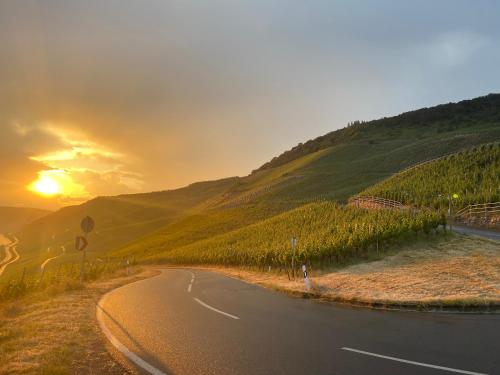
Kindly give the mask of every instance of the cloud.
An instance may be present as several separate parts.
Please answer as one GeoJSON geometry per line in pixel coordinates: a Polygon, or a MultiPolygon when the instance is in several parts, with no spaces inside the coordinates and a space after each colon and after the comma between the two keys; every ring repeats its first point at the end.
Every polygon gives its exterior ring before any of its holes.
{"type": "Polygon", "coordinates": [[[61,188],[56,194],[45,194],[45,201],[42,205],[39,197],[31,196],[23,200],[38,203],[35,205],[53,208],[60,204],[72,204],[86,200],[98,195],[131,192],[137,192],[143,187],[142,176],[127,169],[127,159],[125,155],[88,138],[83,131],[76,131],[66,124],[59,125],[47,122],[26,125],[20,122],[13,122],[10,127],[5,127],[4,136],[11,141],[13,145],[21,145],[21,148],[2,149],[1,158],[3,167],[2,174],[5,178],[0,181],[3,194],[0,204],[19,204],[28,190],[32,196],[44,189],[42,185],[55,184],[61,188]]]}
{"type": "Polygon", "coordinates": [[[255,1],[143,1],[123,0],[119,2],[46,0],[43,5],[36,1],[0,1],[0,169],[10,171],[1,178],[17,189],[15,194],[0,196],[0,205],[12,202],[40,203],[40,198],[26,192],[26,186],[43,170],[62,170],[91,195],[110,194],[175,188],[198,180],[246,174],[290,146],[343,126],[349,121],[390,115],[423,106],[485,94],[499,88],[500,80],[497,70],[500,60],[496,41],[500,38],[498,18],[499,6],[490,2],[471,3],[463,0],[412,3],[384,0],[375,3],[324,1],[311,2],[255,1]]]}

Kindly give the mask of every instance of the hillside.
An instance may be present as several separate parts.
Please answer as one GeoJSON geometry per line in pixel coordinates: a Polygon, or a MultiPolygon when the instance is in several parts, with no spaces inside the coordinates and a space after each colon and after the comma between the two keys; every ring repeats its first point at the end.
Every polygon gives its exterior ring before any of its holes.
{"type": "MultiPolygon", "coordinates": [[[[22,253],[36,255],[38,262],[54,252],[60,253],[60,246],[73,247],[74,236],[80,232],[79,221],[87,213],[96,219],[96,228],[90,237],[89,254],[96,256],[105,252],[111,255],[149,254],[158,250],[165,251],[227,233],[314,201],[322,200],[345,201],[351,196],[409,166],[467,148],[500,139],[500,95],[496,94],[463,102],[415,111],[390,118],[355,124],[306,143],[307,147],[301,146],[290,160],[280,157],[247,176],[194,184],[184,188],[164,192],[96,198],[82,205],[64,208],[38,221],[19,232],[22,253]]],[[[57,260],[54,264],[79,256],[74,251],[57,260]]]]}
{"type": "Polygon", "coordinates": [[[15,232],[19,230],[26,225],[32,222],[49,214],[50,211],[39,209],[34,208],[16,207],[0,207],[0,233],[6,233],[15,232]]]}
{"type": "Polygon", "coordinates": [[[207,205],[211,205],[211,199],[223,193],[237,182],[238,178],[230,178],[217,181],[196,183],[183,188],[174,190],[141,194],[125,195],[110,197],[98,197],[80,205],[65,207],[29,224],[16,233],[21,242],[19,248],[22,256],[16,267],[26,266],[30,268],[36,267],[47,258],[61,254],[61,245],[70,250],[69,254],[65,254],[63,261],[79,255],[73,249],[75,236],[81,233],[80,222],[84,216],[89,215],[93,217],[96,223],[96,228],[89,236],[89,250],[93,253],[100,253],[104,250],[119,246],[153,231],[185,215],[202,210],[207,205]]]}
{"type": "Polygon", "coordinates": [[[453,204],[456,210],[469,204],[483,203],[500,201],[500,144],[496,143],[474,148],[438,159],[403,171],[363,191],[360,195],[371,195],[400,201],[404,204],[420,207],[447,208],[448,204],[449,195],[457,194],[453,199],[453,204]]]}
{"type": "Polygon", "coordinates": [[[489,94],[489,95],[455,103],[450,103],[403,113],[397,116],[364,122],[356,121],[343,128],[300,144],[274,158],[255,171],[268,169],[285,164],[300,157],[332,146],[351,142],[370,133],[371,130],[388,130],[393,134],[403,131],[416,130],[428,132],[445,133],[473,127],[478,123],[499,123],[500,94],[489,94]]]}

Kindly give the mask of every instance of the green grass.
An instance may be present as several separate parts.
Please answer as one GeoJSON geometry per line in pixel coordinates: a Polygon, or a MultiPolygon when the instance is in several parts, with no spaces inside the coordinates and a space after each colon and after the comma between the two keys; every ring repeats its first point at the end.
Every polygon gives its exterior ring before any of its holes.
{"type": "Polygon", "coordinates": [[[448,204],[448,196],[455,194],[459,196],[452,201],[456,209],[469,204],[500,201],[500,144],[496,143],[475,148],[433,161],[399,173],[363,191],[360,195],[370,195],[399,200],[405,204],[420,207],[446,208],[448,204]]]}

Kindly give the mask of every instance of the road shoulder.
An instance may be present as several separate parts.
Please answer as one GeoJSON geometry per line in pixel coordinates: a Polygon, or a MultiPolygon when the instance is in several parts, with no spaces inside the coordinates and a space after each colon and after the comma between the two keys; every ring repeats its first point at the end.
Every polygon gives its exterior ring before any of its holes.
{"type": "Polygon", "coordinates": [[[134,270],[130,277],[123,271],[106,280],[90,283],[81,289],[69,291],[53,296],[42,293],[27,296],[13,302],[0,304],[0,356],[3,362],[0,370],[0,374],[43,373],[112,374],[136,373],[135,368],[131,366],[120,356],[114,353],[99,328],[95,315],[96,304],[100,297],[109,291],[129,283],[157,275],[159,270],[139,268],[134,270]]]}
{"type": "Polygon", "coordinates": [[[252,283],[300,297],[313,298],[375,308],[402,309],[425,311],[488,312],[500,312],[500,243],[496,241],[466,236],[456,235],[451,240],[405,247],[399,251],[376,260],[352,265],[341,269],[321,270],[309,269],[312,288],[307,290],[302,276],[290,281],[285,272],[232,268],[206,267],[211,270],[252,283]]]}

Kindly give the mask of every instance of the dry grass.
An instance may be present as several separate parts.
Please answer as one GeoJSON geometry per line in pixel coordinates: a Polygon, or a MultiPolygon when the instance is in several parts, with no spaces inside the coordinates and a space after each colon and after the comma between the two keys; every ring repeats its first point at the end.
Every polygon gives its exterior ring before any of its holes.
{"type": "Polygon", "coordinates": [[[106,344],[100,332],[95,316],[95,302],[106,292],[126,283],[142,278],[152,276],[153,270],[139,272],[136,269],[135,275],[128,276],[122,271],[115,274],[113,279],[89,284],[85,288],[71,291],[52,297],[46,294],[35,294],[12,303],[0,305],[0,357],[2,361],[0,368],[0,374],[123,374],[128,372],[112,358],[106,349],[106,344]]]}
{"type": "MultiPolygon", "coordinates": [[[[437,304],[444,305],[489,305],[500,304],[500,243],[498,242],[463,236],[457,236],[450,240],[408,247],[397,253],[378,260],[350,266],[340,270],[327,272],[312,272],[313,293],[332,300],[361,302],[370,304],[427,305],[437,304]]],[[[268,287],[299,293],[306,293],[305,287],[301,278],[291,282],[286,275],[282,275],[237,269],[217,269],[217,271],[268,287]]]]}

